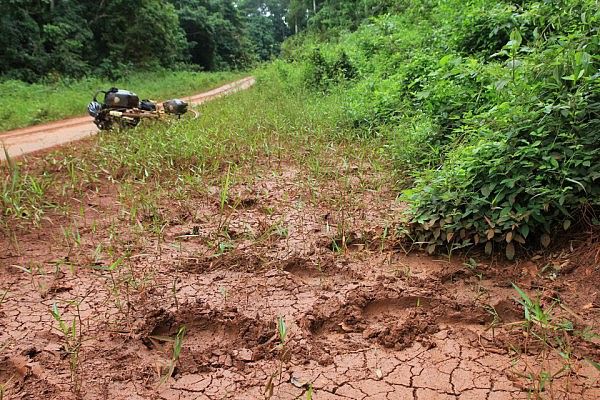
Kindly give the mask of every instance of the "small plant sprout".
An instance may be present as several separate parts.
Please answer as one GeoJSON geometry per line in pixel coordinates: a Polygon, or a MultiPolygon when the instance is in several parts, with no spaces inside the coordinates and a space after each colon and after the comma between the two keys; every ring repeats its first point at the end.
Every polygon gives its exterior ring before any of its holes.
{"type": "Polygon", "coordinates": [[[162,377],[160,381],[159,386],[165,383],[173,374],[175,370],[178,361],[180,357],[183,346],[186,330],[186,326],[181,326],[173,340],[173,344],[172,355],[166,367],[163,371],[162,377]]]}
{"type": "Polygon", "coordinates": [[[223,212],[229,198],[229,193],[231,182],[231,164],[228,165],[227,173],[224,180],[223,181],[221,186],[220,197],[220,208],[221,212],[223,212]]]}
{"type": "Polygon", "coordinates": [[[380,251],[382,254],[385,249],[385,243],[388,237],[389,232],[388,231],[388,226],[385,226],[385,227],[382,234],[381,239],[380,251]]]}
{"type": "Polygon", "coordinates": [[[71,324],[65,321],[60,312],[56,303],[54,303],[50,311],[53,318],[58,324],[58,331],[61,333],[63,341],[63,348],[70,358],[70,367],[72,384],[76,393],[79,393],[81,387],[81,383],[78,375],[79,369],[79,355],[82,342],[81,326],[78,332],[77,318],[73,318],[71,324]]]}
{"type": "Polygon", "coordinates": [[[492,317],[492,320],[486,330],[486,331],[490,329],[492,330],[492,337],[495,337],[495,328],[497,328],[501,321],[501,319],[497,311],[494,306],[490,305],[485,305],[484,308],[487,313],[492,317]]]}
{"type": "Polygon", "coordinates": [[[227,288],[223,286],[220,286],[219,288],[219,292],[221,295],[223,299],[224,303],[227,303],[228,298],[229,294],[229,292],[227,288]]]}
{"type": "Polygon", "coordinates": [[[313,398],[313,385],[311,384],[309,384],[306,393],[306,400],[312,400],[313,398]]]}
{"type": "Polygon", "coordinates": [[[282,349],[284,348],[286,344],[287,334],[287,328],[285,320],[283,316],[279,316],[277,320],[277,328],[278,332],[279,344],[282,349]]]}
{"type": "Polygon", "coordinates": [[[525,320],[529,323],[540,324],[543,328],[549,325],[551,321],[551,313],[553,306],[546,310],[542,306],[539,297],[533,300],[520,288],[517,285],[513,284],[514,289],[518,292],[520,299],[517,299],[517,302],[523,306],[524,310],[524,314],[525,320]]]}

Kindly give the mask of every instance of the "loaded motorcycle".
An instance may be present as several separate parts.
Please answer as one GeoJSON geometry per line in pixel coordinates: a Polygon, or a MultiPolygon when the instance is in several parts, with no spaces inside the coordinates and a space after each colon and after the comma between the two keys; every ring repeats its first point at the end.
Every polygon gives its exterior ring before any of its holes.
{"type": "MultiPolygon", "coordinates": [[[[114,128],[129,128],[137,126],[144,119],[162,119],[170,116],[179,118],[188,112],[188,105],[185,101],[178,99],[173,99],[160,103],[149,100],[139,100],[139,97],[131,91],[118,89],[113,87],[107,91],[99,91],[95,93],[92,101],[88,106],[88,114],[94,118],[94,122],[100,130],[110,130],[114,128]],[[102,102],[99,101],[98,96],[103,93],[102,102]]],[[[195,118],[199,115],[195,110],[190,110],[195,118]]]]}

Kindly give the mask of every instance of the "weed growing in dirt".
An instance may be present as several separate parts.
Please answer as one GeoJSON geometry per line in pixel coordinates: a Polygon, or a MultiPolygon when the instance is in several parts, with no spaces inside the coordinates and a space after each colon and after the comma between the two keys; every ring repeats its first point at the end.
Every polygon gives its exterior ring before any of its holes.
{"type": "Polygon", "coordinates": [[[223,301],[226,305],[228,299],[229,293],[228,289],[226,287],[222,286],[219,287],[219,292],[223,299],[223,301]]]}
{"type": "Polygon", "coordinates": [[[219,204],[221,212],[222,214],[227,203],[229,198],[229,193],[231,182],[231,164],[229,164],[227,168],[227,172],[222,182],[220,193],[220,200],[219,204]]]}
{"type": "Polygon", "coordinates": [[[123,256],[108,265],[100,265],[91,267],[95,270],[104,271],[109,273],[110,280],[108,282],[108,292],[113,299],[115,306],[119,312],[125,315],[126,320],[128,320],[129,314],[129,306],[126,300],[121,299],[121,291],[122,281],[121,276],[118,272],[124,261],[123,256]],[[125,309],[124,304],[127,308],[125,309]]]}
{"type": "Polygon", "coordinates": [[[61,232],[62,230],[63,237],[68,249],[68,257],[72,256],[73,251],[77,249],[81,246],[81,237],[80,232],[78,227],[74,225],[75,226],[69,227],[61,227],[61,232]]]}
{"type": "Polygon", "coordinates": [[[287,328],[284,317],[278,317],[277,322],[277,329],[279,341],[280,348],[283,349],[285,348],[287,337],[287,328]]]}
{"type": "Polygon", "coordinates": [[[576,374],[574,367],[574,359],[585,358],[575,354],[576,349],[572,344],[574,336],[581,336],[583,332],[590,332],[588,326],[579,332],[572,321],[558,315],[555,311],[556,306],[569,313],[573,313],[557,299],[552,300],[552,304],[546,305],[542,304],[539,296],[532,298],[519,287],[513,284],[514,288],[518,294],[517,302],[523,307],[525,321],[505,325],[506,327],[515,326],[523,331],[525,338],[523,345],[515,345],[511,346],[517,357],[514,361],[515,365],[522,364],[522,370],[514,373],[529,382],[529,393],[539,399],[542,393],[551,389],[553,381],[560,377],[568,377],[576,374]],[[539,348],[536,361],[533,365],[528,359],[529,351],[535,348],[539,348]]]}
{"type": "Polygon", "coordinates": [[[75,393],[79,393],[81,389],[81,377],[79,376],[80,360],[80,353],[83,337],[81,329],[81,324],[77,324],[78,319],[81,320],[79,316],[79,304],[76,303],[77,309],[77,318],[74,317],[71,324],[64,320],[60,312],[56,303],[54,303],[50,311],[53,318],[58,324],[58,330],[62,336],[64,350],[69,356],[69,364],[71,375],[71,380],[73,387],[75,393]]]}
{"type": "Polygon", "coordinates": [[[6,149],[4,148],[6,158],[6,162],[0,165],[0,171],[6,172],[3,179],[0,183],[0,210],[2,217],[2,228],[6,231],[12,231],[10,220],[15,219],[28,220],[37,225],[40,221],[43,213],[44,202],[44,198],[49,182],[45,174],[38,176],[32,175],[23,171],[20,165],[10,158],[6,149]]]}
{"type": "Polygon", "coordinates": [[[312,400],[313,398],[313,385],[311,384],[310,383],[306,392],[306,400],[312,400]]]}
{"type": "Polygon", "coordinates": [[[265,395],[265,400],[271,399],[274,393],[275,383],[275,379],[278,375],[280,383],[283,372],[283,367],[288,358],[287,339],[288,331],[284,316],[279,316],[276,321],[277,325],[277,337],[279,342],[277,346],[278,352],[278,370],[270,375],[267,382],[264,393],[265,395]]]}
{"type": "Polygon", "coordinates": [[[160,381],[159,386],[165,383],[170,379],[174,372],[178,361],[180,357],[183,346],[186,330],[186,326],[181,326],[178,331],[173,341],[172,356],[165,368],[163,368],[160,381]]]}
{"type": "Polygon", "coordinates": [[[520,288],[517,285],[513,284],[514,289],[517,291],[520,297],[517,301],[523,306],[525,319],[530,324],[539,324],[543,328],[548,327],[551,320],[551,314],[554,304],[548,308],[544,309],[541,304],[539,298],[533,299],[533,300],[520,288]]]}

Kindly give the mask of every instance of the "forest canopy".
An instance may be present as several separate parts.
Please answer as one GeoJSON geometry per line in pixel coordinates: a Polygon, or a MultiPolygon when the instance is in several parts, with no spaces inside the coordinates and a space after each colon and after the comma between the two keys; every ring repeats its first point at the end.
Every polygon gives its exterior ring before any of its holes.
{"type": "Polygon", "coordinates": [[[32,82],[46,77],[80,77],[92,74],[106,75],[125,74],[137,69],[149,70],[159,68],[176,69],[181,67],[205,70],[219,70],[249,67],[256,61],[266,60],[279,53],[279,44],[290,34],[284,19],[288,9],[286,1],[230,0],[142,0],[133,2],[126,0],[8,0],[0,2],[0,77],[32,82]]]}
{"type": "Polygon", "coordinates": [[[140,0],[135,2],[124,0],[5,0],[0,3],[0,77],[31,82],[46,78],[81,77],[93,74],[111,77],[121,76],[138,69],[150,70],[158,68],[175,69],[184,68],[210,71],[249,68],[257,62],[269,60],[279,55],[281,45],[290,35],[304,31],[319,32],[324,37],[334,36],[340,32],[356,30],[365,19],[372,16],[401,11],[405,6],[403,1],[388,0],[140,0]]]}

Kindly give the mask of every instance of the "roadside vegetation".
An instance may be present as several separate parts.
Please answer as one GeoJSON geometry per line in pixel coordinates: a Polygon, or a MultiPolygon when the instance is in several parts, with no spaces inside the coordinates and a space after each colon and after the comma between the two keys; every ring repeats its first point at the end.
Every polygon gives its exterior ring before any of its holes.
{"type": "Polygon", "coordinates": [[[562,235],[571,228],[598,224],[595,213],[600,201],[600,160],[598,131],[600,127],[600,45],[598,31],[600,16],[597,1],[589,0],[545,2],[535,1],[522,3],[482,0],[464,2],[450,0],[442,2],[422,1],[387,2],[380,9],[380,15],[363,14],[364,22],[349,33],[346,22],[339,25],[323,17],[340,12],[342,21],[357,16],[336,2],[327,2],[303,35],[290,39],[284,46],[283,55],[290,65],[301,66],[306,70],[305,84],[315,92],[326,93],[345,87],[344,114],[338,123],[361,137],[384,137],[395,167],[405,175],[403,198],[407,204],[407,232],[411,239],[433,253],[481,245],[487,253],[502,252],[511,260],[520,248],[548,247],[553,237],[562,235]]]}
{"type": "MultiPolygon", "coordinates": [[[[156,201],[160,197],[193,190],[205,191],[209,182],[219,184],[228,169],[233,180],[242,175],[242,170],[251,171],[256,164],[286,158],[310,165],[317,175],[324,176],[328,167],[322,156],[336,143],[358,144],[336,125],[342,114],[342,93],[326,96],[317,96],[292,82],[302,83],[301,73],[281,64],[276,64],[256,71],[257,87],[224,99],[202,105],[200,109],[202,117],[197,120],[175,122],[171,125],[146,123],[136,129],[99,135],[98,144],[83,152],[54,152],[43,158],[41,164],[35,165],[19,160],[11,160],[0,167],[5,171],[1,199],[4,227],[15,227],[14,222],[25,224],[40,223],[46,211],[60,209],[72,197],[78,197],[87,190],[98,190],[107,182],[115,183],[128,193],[148,190],[156,201]],[[280,75],[281,71],[286,71],[284,80],[280,75]]],[[[371,141],[365,141],[359,152],[350,147],[346,150],[355,157],[378,151],[371,141]]],[[[383,153],[373,160],[384,158],[383,153]]]]}

